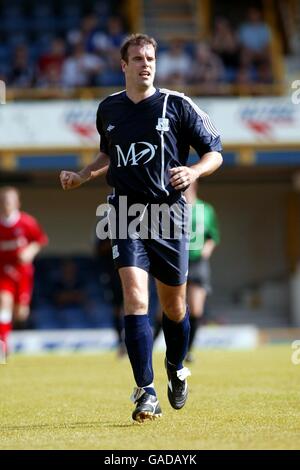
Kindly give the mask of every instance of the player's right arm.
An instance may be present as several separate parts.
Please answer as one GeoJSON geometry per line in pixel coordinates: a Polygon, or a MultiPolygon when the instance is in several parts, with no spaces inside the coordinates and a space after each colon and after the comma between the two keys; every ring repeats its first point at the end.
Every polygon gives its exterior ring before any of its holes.
{"type": "Polygon", "coordinates": [[[109,166],[109,156],[103,152],[99,152],[97,158],[90,164],[78,172],[67,171],[63,170],[60,174],[60,179],[62,187],[65,190],[74,189],[80,186],[86,182],[100,175],[106,174],[109,166]]]}

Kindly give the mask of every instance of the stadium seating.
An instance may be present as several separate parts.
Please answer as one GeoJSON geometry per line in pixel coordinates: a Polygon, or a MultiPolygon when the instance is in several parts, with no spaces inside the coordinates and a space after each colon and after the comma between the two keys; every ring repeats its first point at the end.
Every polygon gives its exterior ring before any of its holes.
{"type": "Polygon", "coordinates": [[[105,296],[98,279],[96,267],[94,261],[89,257],[80,256],[71,258],[72,262],[74,262],[80,275],[80,279],[84,280],[84,288],[86,295],[86,303],[83,308],[73,307],[61,312],[55,305],[53,299],[53,294],[56,284],[61,279],[61,269],[65,261],[70,261],[70,258],[51,256],[37,259],[35,265],[36,272],[35,279],[36,279],[32,304],[32,308],[31,327],[40,329],[73,328],[110,327],[112,324],[112,314],[111,307],[105,299],[105,296]]]}
{"type": "MultiPolygon", "coordinates": [[[[181,0],[172,3],[172,16],[170,17],[170,1],[150,2],[146,0],[140,0],[141,8],[134,10],[132,5],[136,2],[97,0],[90,0],[83,3],[78,0],[63,2],[56,0],[49,0],[45,2],[16,0],[0,4],[0,36],[1,40],[0,51],[0,76],[6,83],[8,88],[7,99],[22,98],[22,92],[15,87],[24,87],[24,98],[42,96],[37,92],[41,86],[44,90],[56,86],[59,90],[57,97],[61,97],[61,90],[65,85],[62,75],[56,83],[48,82],[42,77],[39,67],[39,60],[43,54],[49,53],[53,38],[60,37],[65,41],[66,60],[71,53],[76,39],[85,41],[86,52],[93,54],[105,62],[98,76],[84,86],[109,87],[123,87],[123,77],[116,65],[111,63],[111,48],[119,49],[109,31],[109,18],[117,15],[125,26],[123,34],[142,22],[145,26],[145,32],[155,36],[159,39],[158,64],[162,53],[168,53],[172,40],[177,37],[184,41],[184,48],[194,66],[191,70],[187,70],[181,81],[176,78],[174,85],[181,87],[190,95],[203,94],[207,95],[246,94],[274,94],[282,92],[282,61],[283,37],[280,33],[287,21],[276,14],[268,11],[266,20],[271,31],[271,48],[270,53],[271,63],[260,67],[255,64],[243,67],[243,53],[234,65],[223,62],[224,57],[213,45],[215,22],[220,17],[227,21],[232,33],[237,36],[246,17],[248,2],[237,8],[225,8],[221,1],[211,2],[211,9],[203,8],[199,10],[201,2],[196,2],[192,9],[192,3],[181,0]],[[12,58],[19,44],[28,47],[28,68],[32,69],[33,79],[29,82],[15,79],[12,58]],[[97,23],[93,31],[84,32],[83,20],[92,13],[96,15],[97,23]],[[193,72],[198,63],[197,52],[199,46],[206,47],[206,59],[200,58],[200,70],[193,72]],[[94,35],[99,40],[99,33],[103,36],[100,42],[92,42],[94,35]],[[214,75],[207,74],[207,70],[216,67],[214,75]],[[32,85],[32,92],[28,94],[28,89],[32,85]]],[[[65,97],[86,96],[86,92],[76,85],[73,96],[67,91],[65,97]]],[[[94,89],[88,96],[99,96],[99,89],[94,89]]],[[[173,86],[172,80],[163,86],[173,86]]],[[[48,95],[55,98],[55,92],[48,95]]]]}

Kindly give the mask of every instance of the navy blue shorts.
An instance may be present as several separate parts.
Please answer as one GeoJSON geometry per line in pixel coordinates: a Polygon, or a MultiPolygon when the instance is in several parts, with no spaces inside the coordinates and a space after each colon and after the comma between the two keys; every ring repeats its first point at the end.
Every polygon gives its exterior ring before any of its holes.
{"type": "Polygon", "coordinates": [[[130,234],[125,235],[124,230],[121,237],[120,230],[121,219],[125,211],[121,206],[118,196],[110,196],[108,201],[114,209],[110,211],[108,217],[110,226],[113,230],[111,232],[112,253],[116,268],[135,266],[141,268],[166,285],[175,286],[183,284],[187,281],[188,269],[188,255],[189,237],[186,216],[187,215],[185,198],[181,197],[175,202],[176,206],[174,213],[168,211],[168,206],[174,207],[174,204],[169,203],[164,206],[166,213],[162,212],[159,218],[156,217],[157,212],[153,214],[152,204],[145,204],[141,206],[141,210],[133,216],[127,217],[127,228],[129,229],[133,221],[139,219],[137,230],[131,229],[130,234]],[[171,213],[170,226],[166,227],[165,223],[167,218],[164,214],[171,213]]]}

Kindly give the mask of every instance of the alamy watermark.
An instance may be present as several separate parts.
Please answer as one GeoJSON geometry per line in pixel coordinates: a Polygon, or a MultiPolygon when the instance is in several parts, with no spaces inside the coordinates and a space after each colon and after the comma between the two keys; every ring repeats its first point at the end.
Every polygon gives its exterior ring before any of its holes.
{"type": "Polygon", "coordinates": [[[187,244],[187,249],[202,249],[204,242],[204,204],[200,203],[193,207],[191,204],[183,204],[180,200],[172,204],[162,203],[151,203],[145,204],[139,203],[129,204],[128,196],[121,196],[112,198],[114,202],[99,205],[97,209],[96,214],[100,219],[96,227],[96,233],[98,238],[103,240],[108,238],[113,239],[125,239],[129,238],[134,239],[185,239],[187,244]]]}
{"type": "Polygon", "coordinates": [[[6,86],[4,81],[0,80],[0,104],[6,104],[6,86]]]}
{"type": "Polygon", "coordinates": [[[292,344],[291,346],[294,351],[291,356],[291,362],[295,365],[300,365],[300,340],[295,340],[292,344]]]}
{"type": "Polygon", "coordinates": [[[295,90],[292,94],[291,99],[293,104],[297,105],[300,104],[300,80],[296,80],[292,82],[291,87],[291,88],[295,90]]]}

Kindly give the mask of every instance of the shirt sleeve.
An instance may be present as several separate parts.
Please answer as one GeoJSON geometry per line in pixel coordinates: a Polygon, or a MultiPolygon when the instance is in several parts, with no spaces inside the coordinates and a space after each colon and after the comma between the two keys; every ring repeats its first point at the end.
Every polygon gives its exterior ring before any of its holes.
{"type": "Polygon", "coordinates": [[[189,98],[185,97],[183,100],[183,128],[184,136],[188,141],[188,142],[196,151],[200,157],[206,153],[214,151],[221,152],[222,148],[220,137],[218,132],[212,123],[208,115],[203,111],[189,98]]]}
{"type": "Polygon", "coordinates": [[[100,104],[97,111],[96,124],[97,129],[100,136],[100,151],[105,153],[108,155],[109,150],[109,146],[108,141],[106,137],[103,124],[103,120],[101,104],[100,104]]]}
{"type": "Polygon", "coordinates": [[[27,224],[27,238],[29,243],[35,242],[38,243],[43,246],[47,244],[48,242],[48,238],[46,234],[35,218],[31,217],[32,216],[27,215],[26,226],[27,224]]]}

